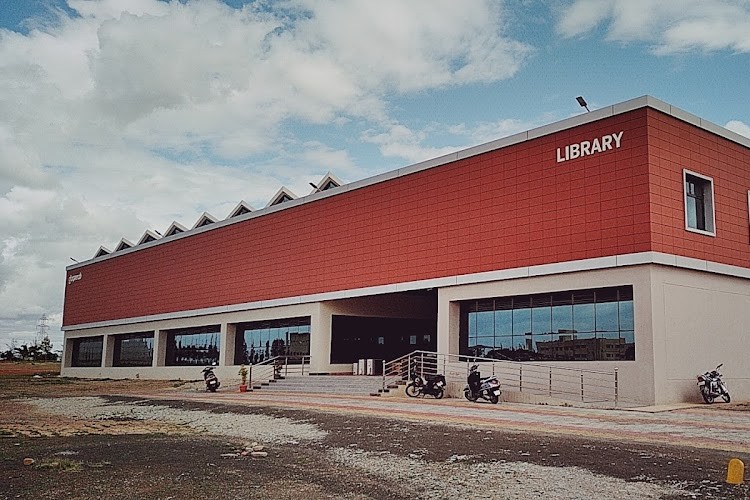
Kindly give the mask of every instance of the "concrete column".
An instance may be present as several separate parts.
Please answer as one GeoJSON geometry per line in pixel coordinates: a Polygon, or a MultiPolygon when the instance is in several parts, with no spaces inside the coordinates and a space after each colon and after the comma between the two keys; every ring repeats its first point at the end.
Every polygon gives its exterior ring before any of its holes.
{"type": "Polygon", "coordinates": [[[154,356],[152,366],[155,367],[161,367],[165,366],[166,357],[167,339],[168,331],[156,330],[154,333],[154,356]]]}
{"type": "Polygon", "coordinates": [[[460,309],[460,304],[457,302],[452,302],[443,297],[439,291],[438,296],[437,329],[437,352],[443,354],[458,354],[459,347],[460,309]]]}
{"type": "Polygon", "coordinates": [[[67,338],[64,337],[62,359],[62,367],[67,368],[71,367],[72,363],[73,345],[73,339],[67,338]]]}
{"type": "Polygon", "coordinates": [[[103,337],[103,346],[102,367],[112,367],[113,365],[114,346],[115,340],[115,336],[106,334],[103,337]]]}
{"type": "Polygon", "coordinates": [[[311,373],[326,373],[330,372],[331,336],[331,311],[322,304],[318,304],[317,310],[311,316],[310,349],[310,369],[311,373]]]}
{"type": "Polygon", "coordinates": [[[219,362],[219,366],[225,366],[234,365],[236,332],[236,324],[221,323],[220,345],[219,362]]]}

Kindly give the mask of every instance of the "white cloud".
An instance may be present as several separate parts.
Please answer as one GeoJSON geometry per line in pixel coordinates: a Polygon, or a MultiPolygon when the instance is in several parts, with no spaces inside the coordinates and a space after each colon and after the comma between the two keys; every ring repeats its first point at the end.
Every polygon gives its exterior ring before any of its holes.
{"type": "Polygon", "coordinates": [[[382,155],[386,157],[392,157],[403,158],[412,163],[415,163],[447,154],[460,149],[459,147],[445,147],[437,148],[424,145],[427,135],[425,131],[413,131],[401,124],[392,124],[388,130],[383,132],[377,132],[369,130],[362,134],[361,140],[377,145],[382,155]]]}
{"type": "Polygon", "coordinates": [[[561,34],[568,37],[585,35],[606,22],[607,36],[610,40],[627,42],[642,41],[652,43],[654,52],[658,54],[670,54],[696,50],[703,51],[728,50],[741,53],[750,52],[750,4],[745,0],[675,0],[671,1],[651,0],[576,0],[562,10],[557,27],[561,34]]]}
{"type": "Polygon", "coordinates": [[[726,123],[725,128],[735,132],[748,138],[750,138],[750,125],[738,120],[732,120],[726,123]]]}
{"type": "Polygon", "coordinates": [[[426,132],[415,134],[391,125],[391,99],[395,96],[453,86],[502,80],[515,74],[532,51],[529,46],[505,36],[502,10],[495,1],[472,1],[471,6],[447,0],[333,2],[328,0],[293,0],[285,2],[255,2],[237,10],[215,0],[170,1],[146,0],[67,0],[75,16],[60,10],[51,21],[47,11],[23,24],[31,29],[26,34],[0,29],[0,316],[0,341],[32,330],[42,312],[51,316],[51,332],[59,328],[65,265],[76,259],[90,258],[101,244],[113,248],[122,236],[136,242],[146,229],[164,230],[173,219],[190,226],[204,210],[223,218],[241,198],[260,208],[283,183],[301,195],[328,170],[350,181],[367,175],[347,151],[294,135],[297,128],[311,124],[371,128],[369,136],[386,154],[412,160],[438,155],[446,150],[429,147],[426,132]]]}

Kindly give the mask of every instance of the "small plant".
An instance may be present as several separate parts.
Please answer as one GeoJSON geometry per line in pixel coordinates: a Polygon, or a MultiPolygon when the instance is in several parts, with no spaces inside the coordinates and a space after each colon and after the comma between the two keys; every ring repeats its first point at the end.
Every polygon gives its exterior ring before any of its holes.
{"type": "Polygon", "coordinates": [[[67,459],[46,460],[46,459],[40,462],[36,467],[39,468],[44,468],[57,469],[66,472],[78,472],[82,470],[83,463],[79,461],[67,459]]]}
{"type": "Polygon", "coordinates": [[[247,367],[243,364],[238,372],[241,378],[241,385],[247,385],[247,381],[248,371],[247,367]]]}

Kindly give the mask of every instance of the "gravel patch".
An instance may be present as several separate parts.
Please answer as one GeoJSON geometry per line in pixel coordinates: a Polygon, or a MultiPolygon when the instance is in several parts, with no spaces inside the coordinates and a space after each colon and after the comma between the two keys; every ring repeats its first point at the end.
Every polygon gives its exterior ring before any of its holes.
{"type": "Polygon", "coordinates": [[[360,449],[335,448],[329,451],[331,459],[346,467],[352,467],[385,480],[397,482],[407,497],[431,499],[482,498],[525,499],[533,497],[566,500],[590,500],[594,498],[639,499],[657,499],[669,495],[684,495],[689,493],[676,487],[663,486],[646,482],[631,482],[595,474],[587,470],[575,467],[551,467],[522,462],[494,462],[474,463],[471,456],[455,455],[440,463],[428,462],[412,456],[408,458],[394,455],[388,452],[366,452],[360,449]]]}
{"type": "Polygon", "coordinates": [[[137,402],[110,402],[100,397],[70,397],[51,399],[30,399],[25,401],[48,413],[79,419],[98,420],[129,420],[167,422],[173,424],[186,426],[199,432],[215,435],[234,437],[274,444],[295,443],[301,441],[316,441],[324,439],[327,433],[311,423],[295,421],[288,418],[249,414],[217,413],[200,410],[186,410],[137,402]]]}

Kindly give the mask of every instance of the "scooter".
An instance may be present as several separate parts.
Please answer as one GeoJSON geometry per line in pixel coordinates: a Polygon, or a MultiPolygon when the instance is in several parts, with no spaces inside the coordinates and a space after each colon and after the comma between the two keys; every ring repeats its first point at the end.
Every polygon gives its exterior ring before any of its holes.
{"type": "Polygon", "coordinates": [[[731,399],[730,395],[726,386],[721,379],[722,376],[719,370],[723,365],[723,363],[717,366],[716,369],[697,376],[697,384],[704,400],[708,404],[712,404],[716,398],[720,396],[725,402],[729,403],[731,399]]]}
{"type": "Polygon", "coordinates": [[[206,391],[215,392],[220,386],[220,382],[214,372],[214,366],[207,366],[202,371],[206,387],[206,391]]]}
{"type": "Polygon", "coordinates": [[[424,378],[413,372],[411,377],[412,381],[407,385],[405,391],[408,397],[413,397],[430,395],[437,399],[441,399],[444,395],[444,388],[446,385],[446,378],[441,374],[432,376],[428,375],[424,378]]]}
{"type": "Polygon", "coordinates": [[[478,365],[473,365],[470,370],[467,380],[467,385],[464,390],[464,395],[467,400],[474,402],[481,398],[486,400],[494,404],[498,404],[501,393],[500,384],[497,377],[493,376],[482,378],[478,369],[478,365]]]}

